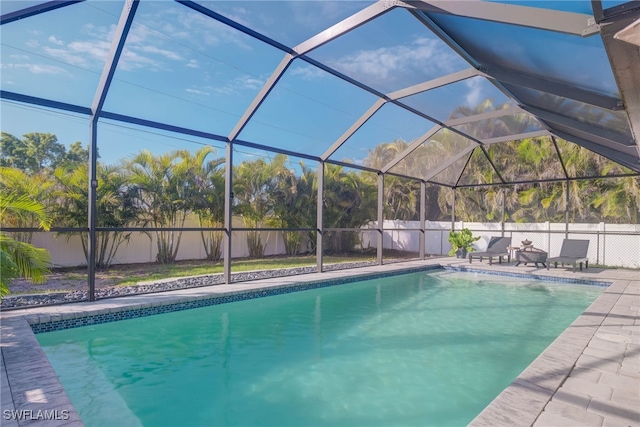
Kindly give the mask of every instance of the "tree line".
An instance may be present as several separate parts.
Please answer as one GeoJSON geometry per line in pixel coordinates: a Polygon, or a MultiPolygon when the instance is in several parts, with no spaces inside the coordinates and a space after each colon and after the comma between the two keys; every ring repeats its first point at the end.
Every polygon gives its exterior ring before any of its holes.
{"type": "MultiPolygon", "coordinates": [[[[430,180],[442,184],[463,187],[456,190],[455,215],[457,220],[476,222],[501,221],[503,193],[505,200],[505,221],[522,222],[564,222],[565,202],[569,197],[569,222],[640,223],[640,179],[637,175],[618,178],[600,178],[593,180],[571,180],[563,182],[527,183],[513,185],[464,188],[467,184],[500,184],[500,176],[506,183],[540,180],[561,180],[568,176],[573,178],[633,174],[631,170],[578,145],[559,139],[544,136],[488,145],[484,147],[486,154],[476,147],[469,156],[463,156],[430,180]]],[[[472,141],[444,128],[390,170],[408,176],[424,177],[454,156],[473,145],[472,141]]],[[[516,114],[478,121],[457,127],[462,131],[480,140],[529,132],[540,128],[528,114],[516,114]]],[[[452,190],[438,186],[431,186],[427,192],[427,219],[444,219],[443,214],[449,215],[454,197],[452,190]]],[[[398,140],[377,145],[365,160],[364,165],[379,168],[391,161],[409,146],[406,142],[398,140]]],[[[619,129],[625,126],[618,116],[607,116],[587,105],[575,108],[571,115],[589,117],[608,127],[619,129]]],[[[479,115],[486,112],[509,108],[510,104],[495,105],[490,98],[473,107],[460,106],[451,113],[450,119],[479,115]]],[[[401,183],[395,191],[399,195],[409,193],[401,183]]],[[[544,103],[558,102],[550,96],[544,103]]],[[[408,183],[414,187],[418,184],[408,183]]]]}
{"type": "MultiPolygon", "coordinates": [[[[165,153],[140,152],[113,165],[97,163],[97,223],[98,227],[153,227],[157,243],[158,263],[174,263],[179,249],[182,231],[172,229],[183,227],[188,218],[194,218],[202,228],[222,228],[224,220],[225,161],[212,147],[204,146],[196,151],[178,150],[165,153]]],[[[466,221],[499,221],[502,210],[502,191],[506,191],[506,220],[519,222],[564,221],[564,206],[567,190],[571,204],[571,221],[639,222],[640,216],[640,179],[636,177],[562,183],[524,184],[507,187],[458,188],[456,199],[456,219],[466,221]]],[[[18,138],[3,131],[0,149],[0,189],[5,199],[28,199],[42,205],[53,227],[87,228],[88,205],[88,152],[79,141],[70,145],[68,150],[50,133],[30,133],[18,138]]],[[[233,167],[233,214],[248,228],[314,229],[306,231],[282,231],[286,253],[316,252],[317,172],[302,161],[293,164],[287,156],[278,154],[271,158],[243,161],[233,167]]],[[[325,228],[359,228],[377,219],[377,176],[373,173],[325,163],[323,211],[325,228]]],[[[563,167],[547,137],[491,145],[486,149],[496,169],[506,181],[564,177],[563,167]]],[[[421,177],[470,143],[445,129],[437,138],[421,146],[391,170],[400,174],[421,177]]],[[[386,219],[415,220],[419,218],[420,181],[387,175],[384,180],[384,214],[386,219]]],[[[431,179],[435,182],[446,184],[496,183],[500,180],[482,151],[476,148],[467,160],[465,156],[431,179]]],[[[558,140],[565,168],[573,177],[629,172],[622,167],[573,144],[558,140]]],[[[426,196],[427,220],[449,220],[454,193],[446,186],[428,185],[426,196]]],[[[130,240],[131,231],[97,232],[97,268],[109,268],[119,247],[130,240]]],[[[397,140],[372,148],[362,164],[376,169],[386,165],[409,146],[405,141],[397,140]]],[[[3,211],[1,221],[3,227],[37,228],[42,221],[38,213],[3,211]]],[[[345,252],[357,246],[357,233],[327,233],[324,246],[327,252],[345,252]]],[[[207,230],[200,233],[208,260],[221,258],[222,230],[207,230]]],[[[259,231],[247,231],[247,242],[251,257],[262,257],[265,245],[259,231]]],[[[19,242],[30,243],[31,231],[12,234],[19,242]]],[[[67,238],[78,234],[87,257],[87,233],[64,233],[67,238]]]]}
{"type": "MultiPolygon", "coordinates": [[[[477,148],[467,157],[462,158],[431,179],[435,183],[458,186],[455,197],[451,189],[437,185],[428,185],[426,195],[426,219],[431,220],[449,220],[455,198],[455,219],[470,222],[496,222],[501,220],[503,197],[505,206],[505,222],[564,222],[567,193],[569,201],[569,221],[589,223],[601,222],[640,224],[640,179],[637,175],[611,178],[605,176],[631,174],[631,170],[574,144],[558,139],[556,143],[562,155],[564,167],[570,177],[600,177],[592,180],[575,180],[563,181],[565,174],[552,142],[546,136],[490,145],[486,150],[495,167],[490,164],[482,150],[477,148]],[[501,185],[497,172],[506,183],[540,180],[555,180],[555,182],[529,183],[501,185]],[[498,185],[466,187],[474,184],[494,184],[498,185]]],[[[385,199],[393,219],[415,220],[418,212],[419,182],[388,175],[385,179],[385,199]]],[[[445,149],[445,144],[419,146],[411,153],[410,158],[390,170],[404,175],[420,177],[451,157],[451,152],[445,149]]],[[[365,166],[379,167],[409,146],[404,140],[377,145],[365,160],[365,166]]]]}
{"type": "MultiPolygon", "coordinates": [[[[212,147],[205,146],[196,151],[180,150],[157,154],[145,150],[122,160],[116,165],[97,164],[97,226],[106,228],[139,227],[153,227],[157,243],[158,263],[173,263],[178,253],[182,232],[174,229],[184,227],[188,218],[196,219],[201,228],[222,228],[224,220],[225,163],[212,147]]],[[[43,205],[53,227],[86,228],[88,211],[88,157],[85,148],[81,156],[72,157],[52,134],[31,133],[23,136],[23,145],[34,149],[17,149],[20,139],[3,132],[0,174],[0,189],[9,198],[25,197],[43,205]],[[34,152],[46,153],[33,163],[24,158],[34,152]]],[[[279,154],[268,160],[245,161],[233,167],[233,213],[248,229],[263,228],[315,229],[317,206],[317,173],[302,162],[292,165],[287,156],[279,154]]],[[[325,181],[325,223],[327,227],[357,228],[375,219],[377,202],[375,181],[368,182],[356,170],[345,170],[342,166],[327,165],[325,181]]],[[[109,268],[119,247],[129,241],[132,232],[124,231],[97,232],[97,250],[96,261],[98,268],[109,268]]],[[[295,255],[305,251],[315,252],[315,230],[301,231],[283,231],[286,253],[295,255]]],[[[6,212],[2,214],[2,227],[35,228],[39,226],[38,216],[32,212],[6,212]]],[[[218,260],[221,256],[222,230],[207,230],[200,233],[208,260],[218,260]]],[[[251,257],[263,257],[266,242],[262,242],[260,231],[247,231],[247,241],[251,257]]],[[[356,241],[355,233],[328,240],[326,247],[327,252],[352,249],[356,241]]],[[[87,232],[63,233],[68,237],[79,235],[85,256],[89,253],[87,232]]],[[[30,243],[33,232],[13,232],[18,241],[30,243]]],[[[78,144],[72,144],[73,153],[79,153],[78,144]]]]}

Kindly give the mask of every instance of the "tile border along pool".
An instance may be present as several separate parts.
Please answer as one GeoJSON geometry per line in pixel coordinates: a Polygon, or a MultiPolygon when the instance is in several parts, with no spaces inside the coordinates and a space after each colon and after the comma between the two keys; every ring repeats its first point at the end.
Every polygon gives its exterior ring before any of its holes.
{"type": "Polygon", "coordinates": [[[590,269],[575,273],[563,268],[547,270],[534,267],[479,263],[470,268],[464,260],[442,258],[311,274],[197,288],[63,305],[4,311],[0,314],[2,339],[0,344],[1,354],[2,415],[0,422],[1,426],[83,426],[81,421],[33,333],[72,327],[183,309],[352,282],[373,276],[378,277],[441,268],[565,282],[608,286],[592,304],[488,406],[471,422],[475,426],[623,425],[640,427],[640,275],[638,271],[590,269]]]}

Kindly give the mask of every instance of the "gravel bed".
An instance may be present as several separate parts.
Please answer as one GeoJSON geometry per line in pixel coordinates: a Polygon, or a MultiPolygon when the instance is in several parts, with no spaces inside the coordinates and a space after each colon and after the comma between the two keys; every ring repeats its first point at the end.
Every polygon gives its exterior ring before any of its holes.
{"type": "MultiPolygon", "coordinates": [[[[136,285],[116,287],[109,287],[96,289],[96,299],[101,299],[143,294],[214,285],[224,283],[223,273],[208,275],[161,280],[156,282],[142,282],[136,285]]],[[[57,292],[45,294],[34,294],[12,295],[4,298],[0,305],[0,309],[23,308],[46,305],[86,301],[88,300],[88,290],[57,292]]],[[[277,277],[292,276],[317,272],[315,265],[308,267],[302,267],[235,273],[230,276],[233,283],[277,277]]],[[[373,261],[324,265],[324,271],[331,271],[375,265],[373,261]]]]}

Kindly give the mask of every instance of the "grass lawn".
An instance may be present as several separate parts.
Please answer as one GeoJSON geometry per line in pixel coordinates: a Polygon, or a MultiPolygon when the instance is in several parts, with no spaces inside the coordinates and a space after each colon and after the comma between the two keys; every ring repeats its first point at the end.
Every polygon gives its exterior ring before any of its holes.
{"type": "MultiPolygon", "coordinates": [[[[115,284],[121,286],[127,286],[142,281],[151,281],[169,278],[221,273],[223,272],[223,261],[214,262],[198,261],[184,261],[169,265],[152,264],[145,267],[146,271],[131,275],[127,265],[116,266],[100,274],[121,276],[120,274],[126,272],[115,284]]],[[[297,257],[271,257],[260,259],[250,259],[232,260],[232,273],[259,270],[269,270],[309,266],[316,266],[316,256],[299,256],[297,257]]],[[[324,256],[324,264],[370,261],[375,259],[375,255],[365,254],[361,255],[337,256],[324,256]]]]}
{"type": "MultiPolygon", "coordinates": [[[[96,288],[120,286],[134,286],[139,283],[172,278],[223,273],[223,261],[187,260],[179,261],[172,264],[147,263],[114,265],[108,269],[96,271],[96,288]]],[[[62,292],[86,289],[88,268],[85,266],[74,267],[54,268],[46,277],[46,282],[42,284],[34,284],[24,279],[18,279],[11,282],[10,289],[12,294],[20,294],[62,292]]],[[[276,256],[259,259],[232,259],[232,273],[262,270],[274,270],[288,268],[312,266],[316,266],[316,256],[276,256]]],[[[351,263],[375,261],[376,257],[376,252],[357,252],[345,254],[324,256],[324,264],[351,263]]],[[[416,258],[417,254],[398,251],[385,251],[385,262],[391,262],[397,260],[416,258]]]]}

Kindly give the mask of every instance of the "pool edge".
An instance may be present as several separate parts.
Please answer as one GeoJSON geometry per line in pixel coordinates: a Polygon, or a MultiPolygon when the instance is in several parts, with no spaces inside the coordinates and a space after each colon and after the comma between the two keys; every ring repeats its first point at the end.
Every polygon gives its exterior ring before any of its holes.
{"type": "Polygon", "coordinates": [[[600,327],[631,282],[627,281],[615,281],[566,329],[506,388],[468,425],[473,427],[524,426],[534,425],[548,404],[564,383],[600,327]]]}

